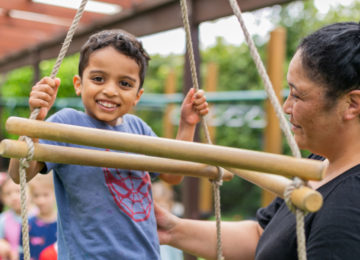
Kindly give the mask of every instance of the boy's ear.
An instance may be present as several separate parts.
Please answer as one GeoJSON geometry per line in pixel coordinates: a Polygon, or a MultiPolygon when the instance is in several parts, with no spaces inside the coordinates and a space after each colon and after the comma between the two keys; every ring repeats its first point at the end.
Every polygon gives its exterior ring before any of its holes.
{"type": "Polygon", "coordinates": [[[79,75],[75,75],[73,78],[73,84],[75,91],[76,95],[80,96],[81,94],[81,79],[79,75]]]}
{"type": "Polygon", "coordinates": [[[142,88],[137,92],[137,96],[133,103],[133,106],[136,106],[140,99],[140,98],[144,92],[144,89],[142,88]]]}
{"type": "Polygon", "coordinates": [[[352,91],[351,91],[347,94],[348,106],[345,112],[345,119],[350,120],[354,119],[355,118],[360,118],[360,90],[354,90],[352,91]]]}

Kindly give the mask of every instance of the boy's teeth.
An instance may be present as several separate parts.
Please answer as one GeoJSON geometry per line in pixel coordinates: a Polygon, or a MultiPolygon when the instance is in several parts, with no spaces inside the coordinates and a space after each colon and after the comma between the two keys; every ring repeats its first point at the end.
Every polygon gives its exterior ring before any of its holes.
{"type": "Polygon", "coordinates": [[[110,108],[116,107],[116,104],[102,101],[98,101],[99,104],[105,107],[110,108]]]}

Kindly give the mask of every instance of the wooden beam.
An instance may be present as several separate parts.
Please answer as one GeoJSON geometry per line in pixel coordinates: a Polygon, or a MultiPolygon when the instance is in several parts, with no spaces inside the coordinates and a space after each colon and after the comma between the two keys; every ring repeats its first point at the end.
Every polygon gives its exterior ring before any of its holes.
{"type": "MultiPolygon", "coordinates": [[[[47,32],[52,34],[53,35],[57,33],[65,33],[69,26],[44,23],[36,21],[31,21],[19,18],[17,18],[6,16],[0,14],[0,25],[5,25],[14,29],[14,30],[21,29],[47,32]]],[[[28,33],[32,33],[29,30],[28,33]]]]}
{"type": "Polygon", "coordinates": [[[131,8],[133,5],[138,4],[147,0],[99,0],[99,2],[102,2],[110,4],[118,5],[122,7],[123,8],[131,8]]]}
{"type": "MultiPolygon", "coordinates": [[[[233,173],[242,178],[270,192],[279,197],[284,198],[284,193],[286,188],[293,182],[289,179],[281,176],[277,176],[270,174],[258,172],[239,169],[229,169],[233,173]]],[[[309,187],[304,186],[294,190],[290,198],[293,204],[297,207],[303,210],[310,212],[314,212],[318,211],[321,207],[323,203],[322,195],[318,192],[309,188],[309,187]]]]}
{"type": "Polygon", "coordinates": [[[15,117],[9,117],[6,122],[6,129],[9,133],[62,142],[75,143],[81,145],[98,147],[124,151],[161,157],[199,162],[216,166],[236,168],[258,171],[287,176],[296,176],[305,179],[321,180],[325,171],[327,166],[322,162],[309,159],[300,159],[288,156],[221,146],[182,141],[164,138],[137,135],[69,125],[15,117]]]}
{"type": "MultiPolygon", "coordinates": [[[[35,144],[34,155],[33,159],[37,161],[72,164],[84,165],[100,167],[115,168],[134,170],[148,171],[162,173],[177,174],[214,179],[218,176],[218,171],[216,167],[203,164],[148,156],[96,150],[63,146],[58,146],[42,144],[35,144]]],[[[0,154],[5,157],[12,158],[21,158],[26,157],[28,148],[26,142],[5,139],[0,142],[0,154]]],[[[226,171],[224,174],[223,180],[230,181],[233,176],[230,172],[226,171]]]]}
{"type": "MultiPolygon", "coordinates": [[[[216,178],[218,172],[216,167],[207,165],[189,162],[147,156],[96,150],[71,147],[40,144],[34,144],[34,154],[33,159],[38,161],[71,164],[75,164],[102,167],[127,169],[157,172],[162,173],[179,174],[198,177],[204,177],[212,179],[216,178]]],[[[270,174],[244,170],[232,169],[235,174],[242,178],[249,181],[282,197],[287,186],[292,182],[287,178],[270,174]]],[[[314,212],[320,209],[323,201],[320,193],[307,187],[301,187],[293,191],[291,195],[291,200],[293,204],[299,208],[310,212],[314,212]]],[[[28,148],[26,142],[5,139],[0,142],[0,155],[9,158],[23,158],[27,156],[28,148]]],[[[225,170],[223,180],[231,180],[232,174],[225,170]]]]}
{"type": "MultiPolygon", "coordinates": [[[[104,18],[100,21],[81,29],[75,34],[70,48],[68,54],[77,52],[88,37],[96,31],[103,29],[120,28],[127,30],[137,36],[142,36],[180,27],[182,27],[179,4],[178,0],[153,0],[144,2],[120,13],[110,16],[104,18]]],[[[18,67],[28,65],[28,56],[31,56],[34,51],[40,52],[40,57],[46,59],[53,58],[57,56],[59,50],[58,46],[60,46],[65,38],[65,34],[63,35],[42,43],[35,48],[30,48],[17,53],[16,55],[10,55],[0,59],[0,72],[5,72],[18,67]]],[[[194,22],[199,23],[209,20],[216,19],[223,16],[232,15],[231,9],[229,5],[226,1],[212,0],[194,0],[195,7],[194,22]]],[[[238,0],[243,11],[250,11],[258,8],[276,4],[280,4],[290,2],[290,0],[269,0],[265,1],[255,0],[251,1],[245,0],[238,0]]]]}
{"type": "MultiPolygon", "coordinates": [[[[51,16],[55,18],[59,18],[66,19],[70,21],[75,17],[76,9],[62,7],[45,4],[32,2],[33,1],[15,0],[0,0],[0,7],[3,9],[8,11],[15,10],[28,12],[51,16]]],[[[84,12],[80,22],[87,23],[93,22],[106,15],[98,13],[90,12],[84,12]]]]}

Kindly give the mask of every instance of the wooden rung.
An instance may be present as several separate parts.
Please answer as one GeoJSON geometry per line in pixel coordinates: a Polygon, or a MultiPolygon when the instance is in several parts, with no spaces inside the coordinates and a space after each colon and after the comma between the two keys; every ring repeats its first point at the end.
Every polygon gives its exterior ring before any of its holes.
{"type": "MultiPolygon", "coordinates": [[[[41,144],[35,143],[33,160],[59,163],[84,165],[102,167],[128,169],[177,174],[199,177],[206,177],[212,179],[217,177],[218,172],[216,167],[202,164],[162,158],[139,155],[121,153],[117,152],[103,151],[72,147],[41,144]]],[[[231,173],[224,169],[223,181],[232,179],[233,173],[244,179],[249,181],[283,198],[284,189],[292,182],[285,177],[252,171],[236,169],[230,169],[231,173]]],[[[322,198],[319,192],[303,187],[293,191],[291,198],[292,202],[299,208],[311,212],[317,211],[322,206],[322,198]]],[[[11,158],[21,158],[26,157],[28,149],[27,144],[22,141],[18,141],[5,139],[0,142],[0,156],[11,158]]]]}
{"type": "MultiPolygon", "coordinates": [[[[218,176],[218,169],[214,166],[197,163],[147,156],[116,152],[94,150],[90,149],[51,145],[35,143],[33,160],[47,162],[84,165],[101,167],[127,169],[155,172],[162,173],[177,174],[214,179],[218,176]]],[[[22,141],[3,139],[0,144],[0,155],[9,158],[23,158],[27,156],[28,147],[26,143],[22,141]]],[[[223,180],[227,181],[232,179],[233,174],[224,170],[223,180]]]]}
{"type": "MultiPolygon", "coordinates": [[[[253,171],[238,169],[227,169],[232,173],[264,189],[269,191],[282,198],[284,198],[284,192],[286,188],[291,182],[291,180],[282,176],[278,176],[271,174],[257,172],[253,171]]],[[[298,208],[310,212],[314,212],[318,211],[321,207],[323,203],[323,199],[321,194],[317,191],[313,190],[308,187],[304,186],[294,190],[291,195],[291,200],[294,205],[298,208]]]]}
{"type": "Polygon", "coordinates": [[[63,142],[75,143],[82,145],[106,148],[116,150],[122,150],[130,152],[155,156],[189,161],[193,161],[223,167],[238,168],[263,172],[268,172],[274,174],[288,176],[297,176],[303,179],[310,180],[321,180],[326,169],[326,164],[319,161],[307,159],[300,159],[289,156],[275,154],[214,145],[182,141],[164,138],[139,135],[77,126],[33,120],[15,117],[10,117],[6,123],[6,128],[8,132],[14,134],[63,142]]]}

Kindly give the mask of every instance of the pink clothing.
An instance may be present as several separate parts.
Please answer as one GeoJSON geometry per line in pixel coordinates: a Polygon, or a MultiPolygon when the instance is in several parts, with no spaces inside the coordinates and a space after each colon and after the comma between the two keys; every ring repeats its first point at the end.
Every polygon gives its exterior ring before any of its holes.
{"type": "Polygon", "coordinates": [[[20,240],[20,236],[21,222],[19,222],[19,218],[13,211],[9,210],[5,212],[4,213],[4,223],[6,223],[4,229],[4,239],[8,241],[10,245],[13,250],[18,251],[19,247],[20,240]]]}

